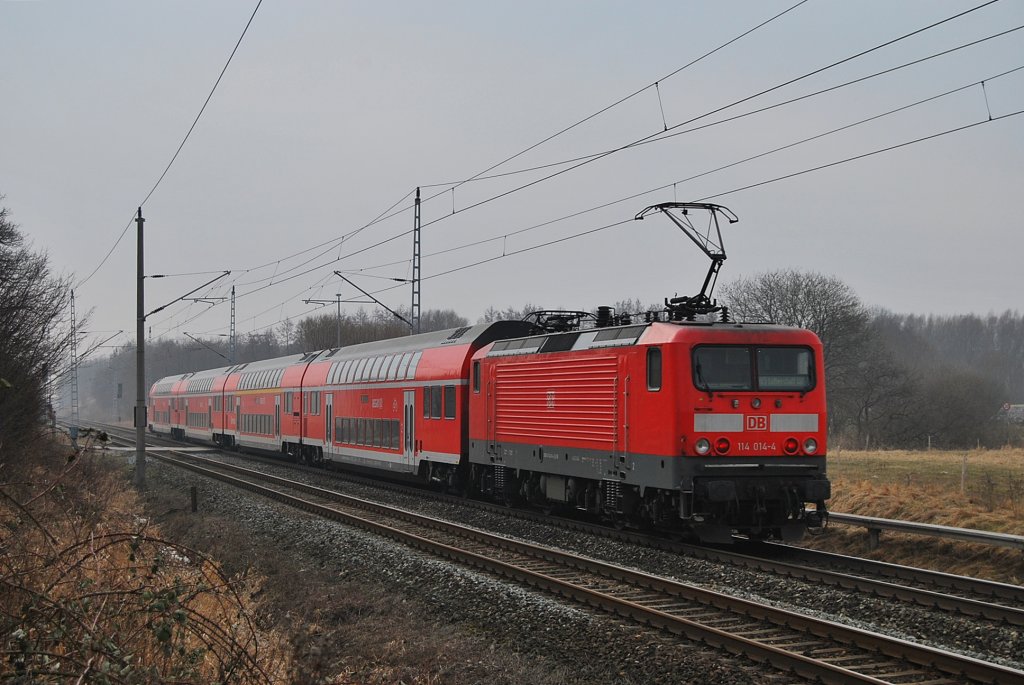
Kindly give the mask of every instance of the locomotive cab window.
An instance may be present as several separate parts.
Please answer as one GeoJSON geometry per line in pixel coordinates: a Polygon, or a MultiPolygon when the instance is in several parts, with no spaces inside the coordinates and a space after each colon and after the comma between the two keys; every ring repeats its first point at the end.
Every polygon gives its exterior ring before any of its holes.
{"type": "Polygon", "coordinates": [[[813,353],[811,349],[804,347],[699,346],[693,350],[693,383],[698,390],[710,392],[717,391],[746,391],[807,392],[815,386],[813,353]]]}
{"type": "Polygon", "coordinates": [[[765,390],[806,392],[814,387],[813,358],[810,348],[781,347],[773,348],[756,348],[757,385],[760,389],[765,390]]]}
{"type": "Polygon", "coordinates": [[[695,349],[693,355],[693,368],[694,384],[700,391],[746,391],[753,390],[752,362],[750,348],[745,346],[702,346],[695,349]]]}
{"type": "Polygon", "coordinates": [[[647,390],[656,391],[661,389],[662,379],[662,358],[661,349],[657,347],[652,347],[647,349],[647,390]]]}

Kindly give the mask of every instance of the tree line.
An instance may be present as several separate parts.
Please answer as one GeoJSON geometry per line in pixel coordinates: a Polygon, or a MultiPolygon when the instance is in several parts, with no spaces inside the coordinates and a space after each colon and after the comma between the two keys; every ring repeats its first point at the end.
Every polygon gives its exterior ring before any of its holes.
{"type": "Polygon", "coordinates": [[[830,442],[853,447],[954,448],[1001,445],[1021,441],[1020,427],[1010,424],[1002,407],[1009,402],[1024,402],[1024,319],[1016,312],[988,315],[924,316],[896,314],[883,309],[868,309],[849,286],[836,278],[818,273],[782,270],[734,281],[723,286],[721,297],[737,320],[765,321],[805,327],[816,332],[823,342],[827,387],[830,442]]]}

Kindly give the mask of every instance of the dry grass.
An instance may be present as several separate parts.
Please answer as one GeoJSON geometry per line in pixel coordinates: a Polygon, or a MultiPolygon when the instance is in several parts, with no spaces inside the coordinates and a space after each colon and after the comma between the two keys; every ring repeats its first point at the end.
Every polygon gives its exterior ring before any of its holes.
{"type": "Polygon", "coordinates": [[[137,517],[141,506],[121,475],[97,463],[97,457],[76,455],[65,445],[35,454],[4,454],[0,472],[0,626],[4,636],[4,658],[0,665],[0,679],[11,682],[147,683],[166,682],[272,683],[288,664],[282,651],[261,647],[280,642],[256,628],[249,597],[259,582],[255,577],[226,578],[215,563],[198,552],[162,538],[159,530],[137,517]]]}
{"type": "Polygon", "coordinates": [[[162,527],[175,538],[214,554],[229,571],[255,569],[267,580],[259,595],[261,624],[273,628],[276,634],[287,635],[292,657],[285,682],[354,684],[401,683],[413,685],[488,683],[502,685],[530,682],[539,685],[578,682],[561,664],[519,653],[515,646],[494,644],[494,638],[475,626],[451,623],[447,616],[419,601],[422,597],[410,597],[391,584],[381,582],[374,570],[346,564],[340,569],[295,544],[283,552],[280,536],[271,530],[248,528],[244,522],[206,512],[201,517],[184,511],[182,494],[153,490],[147,493],[149,509],[161,513],[162,527]]]}
{"type": "MultiPolygon", "coordinates": [[[[1024,535],[1024,449],[944,451],[845,451],[829,454],[829,474],[833,484],[833,497],[829,504],[833,511],[1024,535]]],[[[883,533],[880,549],[868,551],[867,534],[863,529],[832,526],[825,535],[808,539],[808,546],[981,577],[1019,584],[1024,580],[1024,559],[1018,550],[946,541],[926,537],[883,533]]]]}

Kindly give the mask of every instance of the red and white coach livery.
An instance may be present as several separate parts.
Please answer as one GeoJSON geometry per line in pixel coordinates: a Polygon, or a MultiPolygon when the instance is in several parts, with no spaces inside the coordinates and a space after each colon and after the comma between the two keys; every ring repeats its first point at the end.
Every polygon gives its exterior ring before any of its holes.
{"type": "Polygon", "coordinates": [[[225,447],[260,449],[286,453],[306,463],[335,461],[382,470],[413,473],[454,483],[466,451],[467,384],[471,356],[482,346],[500,338],[529,333],[532,323],[500,322],[278,358],[163,378],[152,385],[148,421],[152,431],[176,437],[210,441],[225,447]]]}

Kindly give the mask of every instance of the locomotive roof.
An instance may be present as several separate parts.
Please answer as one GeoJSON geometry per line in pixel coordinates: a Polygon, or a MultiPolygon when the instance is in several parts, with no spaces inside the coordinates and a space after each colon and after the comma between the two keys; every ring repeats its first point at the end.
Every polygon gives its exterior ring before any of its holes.
{"type": "Polygon", "coordinates": [[[543,352],[554,352],[625,346],[640,344],[647,342],[658,343],[674,338],[684,330],[692,333],[713,331],[718,332],[806,332],[802,329],[775,324],[756,323],[684,322],[648,322],[543,334],[496,341],[485,356],[492,357],[543,352]],[[655,335],[654,330],[661,334],[655,335]],[[651,334],[645,335],[650,330],[651,334]]]}

